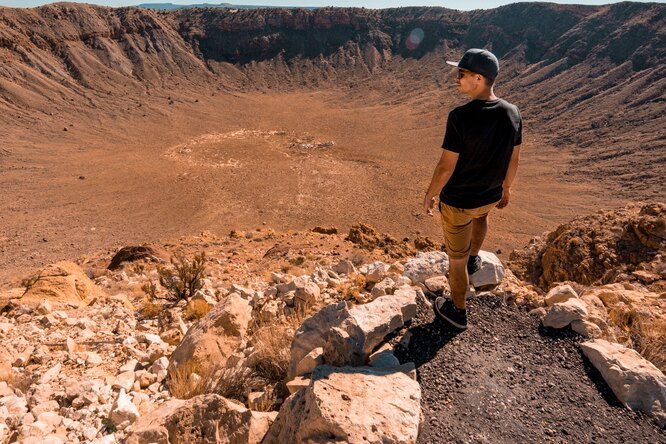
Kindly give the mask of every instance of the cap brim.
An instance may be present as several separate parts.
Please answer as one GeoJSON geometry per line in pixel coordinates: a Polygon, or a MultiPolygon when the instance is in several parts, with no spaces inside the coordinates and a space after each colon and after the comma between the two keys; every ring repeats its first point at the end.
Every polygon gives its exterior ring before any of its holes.
{"type": "Polygon", "coordinates": [[[448,61],[446,61],[447,64],[451,66],[458,67],[458,62],[448,61]]]}

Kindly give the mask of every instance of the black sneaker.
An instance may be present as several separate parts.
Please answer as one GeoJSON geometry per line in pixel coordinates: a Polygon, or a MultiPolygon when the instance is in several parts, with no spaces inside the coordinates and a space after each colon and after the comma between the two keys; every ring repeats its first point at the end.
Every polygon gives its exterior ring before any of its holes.
{"type": "Polygon", "coordinates": [[[479,256],[469,256],[468,262],[467,265],[467,271],[470,276],[474,274],[480,270],[481,268],[481,260],[479,256]]]}
{"type": "Polygon", "coordinates": [[[467,309],[459,309],[454,305],[452,301],[440,296],[434,303],[434,308],[436,315],[455,327],[462,330],[467,329],[468,325],[467,314],[467,309]]]}

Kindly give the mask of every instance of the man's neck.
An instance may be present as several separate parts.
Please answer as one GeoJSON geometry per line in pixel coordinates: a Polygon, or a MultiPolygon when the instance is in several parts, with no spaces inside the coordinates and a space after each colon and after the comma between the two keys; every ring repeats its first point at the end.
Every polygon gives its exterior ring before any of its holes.
{"type": "Polygon", "coordinates": [[[476,93],[469,94],[470,97],[475,100],[480,100],[487,101],[492,100],[496,100],[498,99],[497,95],[496,97],[492,88],[488,88],[476,93]]]}

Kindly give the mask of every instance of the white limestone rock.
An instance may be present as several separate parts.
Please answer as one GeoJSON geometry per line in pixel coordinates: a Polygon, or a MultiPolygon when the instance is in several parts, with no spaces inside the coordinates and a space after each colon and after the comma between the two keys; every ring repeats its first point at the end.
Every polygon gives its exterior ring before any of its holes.
{"type": "Polygon", "coordinates": [[[374,285],[371,291],[372,298],[373,300],[379,297],[386,295],[393,294],[394,290],[395,283],[393,279],[387,277],[374,285]]]}
{"type": "Polygon", "coordinates": [[[424,284],[426,289],[432,292],[436,292],[441,290],[445,291],[449,291],[449,284],[447,276],[436,276],[425,280],[424,284]]]}
{"type": "Polygon", "coordinates": [[[421,393],[419,384],[404,373],[369,367],[333,367],[325,365],[316,368],[309,385],[293,394],[284,402],[276,419],[263,440],[265,444],[299,443],[304,442],[391,443],[416,443],[421,415],[420,405],[421,393]]]}
{"type": "Polygon", "coordinates": [[[390,267],[389,265],[380,261],[376,261],[371,264],[367,265],[367,270],[365,273],[366,278],[366,282],[371,283],[377,283],[384,279],[390,267]]]}
{"type": "Polygon", "coordinates": [[[666,376],[654,365],[633,350],[616,343],[612,343],[602,339],[596,339],[580,344],[584,354],[601,374],[619,400],[632,410],[639,410],[655,417],[662,428],[666,426],[666,376]]]}
{"type": "Polygon", "coordinates": [[[481,268],[475,273],[469,276],[469,283],[476,289],[481,289],[486,290],[491,289],[500,284],[506,273],[505,269],[500,259],[493,253],[481,250],[478,256],[481,260],[481,268]]]}
{"type": "Polygon", "coordinates": [[[133,425],[132,431],[125,441],[129,444],[162,443],[191,443],[195,442],[218,443],[236,443],[259,444],[277,414],[276,412],[255,412],[215,394],[208,394],[194,397],[188,400],[180,400],[176,399],[165,402],[149,414],[142,417],[133,425]]]}
{"type": "Polygon", "coordinates": [[[575,299],[579,296],[571,286],[567,284],[568,285],[560,285],[552,288],[546,295],[544,299],[547,306],[551,306],[557,303],[564,302],[570,299],[575,299]]]}
{"type": "Polygon", "coordinates": [[[324,352],[323,347],[317,347],[300,360],[297,365],[295,370],[295,374],[300,376],[301,375],[312,373],[315,368],[320,365],[324,364],[324,359],[323,354],[324,352]]]}
{"type": "Polygon", "coordinates": [[[550,307],[542,321],[543,325],[546,327],[558,328],[559,329],[568,326],[572,321],[584,319],[588,313],[585,303],[579,299],[569,299],[564,302],[557,303],[550,307]]]}
{"type": "Polygon", "coordinates": [[[571,322],[571,329],[579,334],[585,338],[591,339],[600,337],[602,334],[602,332],[598,325],[594,323],[587,320],[575,320],[571,322]]]}
{"type": "Polygon", "coordinates": [[[342,260],[333,266],[333,270],[338,274],[345,275],[349,275],[353,274],[357,272],[356,268],[351,261],[347,260],[342,260]]]}
{"type": "Polygon", "coordinates": [[[128,392],[132,389],[135,381],[135,371],[126,371],[117,375],[112,384],[112,388],[117,389],[123,389],[128,392]]]}
{"type": "Polygon", "coordinates": [[[251,320],[252,308],[247,300],[243,299],[238,293],[231,293],[220,302],[203,318],[190,328],[181,342],[171,355],[169,367],[169,372],[173,371],[180,365],[191,360],[196,360],[203,364],[223,366],[230,355],[232,355],[240,345],[251,320]]]}
{"type": "Polygon", "coordinates": [[[382,296],[367,304],[357,305],[353,307],[349,310],[350,315],[361,330],[364,336],[363,345],[363,352],[366,359],[375,347],[381,343],[385,336],[404,325],[404,323],[410,320],[416,316],[416,293],[412,288],[404,287],[399,289],[392,295],[382,296]]]}
{"type": "Polygon", "coordinates": [[[430,252],[419,252],[416,257],[407,261],[404,265],[404,275],[410,278],[412,282],[416,283],[418,282],[422,283],[429,278],[437,276],[443,276],[447,274],[449,269],[449,259],[446,253],[438,251],[432,251],[430,252]]]}
{"type": "Polygon", "coordinates": [[[134,423],[140,415],[139,411],[130,398],[126,393],[124,389],[121,389],[118,396],[113,404],[109,418],[113,424],[118,427],[122,425],[128,425],[134,423]]]}

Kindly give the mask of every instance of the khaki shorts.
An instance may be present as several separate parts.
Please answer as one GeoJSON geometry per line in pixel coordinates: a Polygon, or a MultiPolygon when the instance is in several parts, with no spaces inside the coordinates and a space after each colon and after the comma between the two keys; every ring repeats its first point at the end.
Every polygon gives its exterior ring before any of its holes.
{"type": "Polygon", "coordinates": [[[472,220],[486,216],[498,204],[495,202],[478,208],[470,209],[462,209],[453,207],[442,203],[440,207],[441,220],[447,253],[451,259],[461,259],[469,255],[471,248],[472,226],[472,220]]]}

